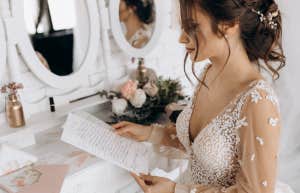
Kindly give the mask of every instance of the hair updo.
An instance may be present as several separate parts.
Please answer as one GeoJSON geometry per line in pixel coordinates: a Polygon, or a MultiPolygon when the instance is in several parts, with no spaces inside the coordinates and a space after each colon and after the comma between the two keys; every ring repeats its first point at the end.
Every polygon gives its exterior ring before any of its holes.
{"type": "Polygon", "coordinates": [[[129,7],[133,7],[134,9],[135,14],[138,16],[139,20],[146,24],[151,24],[154,20],[155,16],[154,5],[153,0],[124,0],[127,6],[129,7]]]}
{"type": "MultiPolygon", "coordinates": [[[[281,43],[282,27],[281,15],[277,5],[274,0],[197,0],[180,0],[181,18],[183,29],[197,40],[194,24],[196,25],[193,19],[193,13],[196,8],[202,10],[210,17],[212,22],[211,24],[213,32],[224,37],[228,44],[228,42],[223,32],[218,28],[218,24],[223,23],[230,25],[233,25],[239,22],[240,32],[240,36],[245,49],[251,62],[256,62],[260,70],[262,66],[259,60],[263,60],[267,68],[271,71],[273,78],[278,79],[279,77],[279,70],[284,67],[286,62],[281,43]]],[[[228,62],[229,55],[227,59],[228,62]]],[[[230,46],[229,49],[230,54],[230,46]]]]}

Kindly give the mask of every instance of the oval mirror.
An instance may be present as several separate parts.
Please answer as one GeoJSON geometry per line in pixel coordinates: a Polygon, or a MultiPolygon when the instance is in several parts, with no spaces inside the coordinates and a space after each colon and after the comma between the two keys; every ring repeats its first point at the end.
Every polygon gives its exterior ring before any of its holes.
{"type": "Polygon", "coordinates": [[[88,41],[90,33],[89,30],[90,23],[88,19],[88,11],[84,0],[24,0],[24,16],[27,33],[30,37],[31,42],[36,54],[43,65],[46,68],[56,75],[61,76],[69,75],[78,70],[82,64],[88,48],[88,41]],[[86,21],[82,23],[82,18],[86,19],[86,21]]]}
{"type": "Polygon", "coordinates": [[[120,23],[122,27],[122,31],[128,43],[135,48],[141,48],[145,47],[150,40],[152,36],[154,30],[155,18],[155,6],[153,0],[120,0],[119,11],[119,15],[120,23]]]}
{"type": "Polygon", "coordinates": [[[94,73],[90,71],[92,66],[97,62],[97,58],[100,45],[100,19],[97,0],[11,0],[11,10],[16,22],[15,36],[17,37],[17,47],[23,60],[33,74],[42,81],[54,89],[69,90],[78,88],[82,86],[89,86],[89,74],[94,73]]]}
{"type": "Polygon", "coordinates": [[[158,44],[159,40],[164,29],[167,25],[167,20],[168,16],[167,12],[166,1],[154,0],[110,0],[109,2],[112,32],[117,43],[121,49],[129,55],[135,57],[144,57],[150,53],[158,44]]]}

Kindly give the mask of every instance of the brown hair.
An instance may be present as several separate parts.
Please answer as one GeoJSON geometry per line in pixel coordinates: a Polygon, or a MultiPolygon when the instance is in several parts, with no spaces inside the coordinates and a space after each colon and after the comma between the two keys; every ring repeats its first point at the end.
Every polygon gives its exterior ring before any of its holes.
{"type": "Polygon", "coordinates": [[[153,0],[124,0],[127,6],[136,8],[134,10],[134,11],[137,16],[138,16],[139,20],[146,24],[150,24],[154,22],[155,18],[154,4],[153,0]]]}
{"type": "MultiPolygon", "coordinates": [[[[198,50],[197,29],[198,25],[194,19],[193,15],[196,9],[203,10],[211,19],[211,25],[213,32],[222,37],[226,40],[228,46],[229,52],[225,65],[226,65],[229,59],[231,52],[228,40],[222,31],[219,29],[218,24],[222,23],[233,26],[234,24],[239,23],[240,29],[240,36],[245,49],[251,62],[256,62],[261,71],[262,66],[259,60],[263,60],[267,68],[271,72],[274,79],[279,79],[279,70],[283,68],[285,65],[286,60],[283,51],[281,43],[282,29],[281,15],[278,9],[278,7],[274,0],[180,0],[181,21],[182,27],[187,34],[193,38],[196,44],[196,55],[194,61],[198,55],[198,50]],[[261,15],[254,11],[259,11],[266,17],[274,12],[279,13],[271,20],[278,26],[274,29],[265,21],[261,21],[261,15]],[[276,62],[277,66],[271,65],[270,62],[276,62]]],[[[190,80],[186,72],[186,67],[187,53],[184,63],[184,71],[188,79],[190,80]]],[[[193,66],[193,74],[199,81],[205,85],[196,75],[194,69],[194,63],[193,66]]]]}

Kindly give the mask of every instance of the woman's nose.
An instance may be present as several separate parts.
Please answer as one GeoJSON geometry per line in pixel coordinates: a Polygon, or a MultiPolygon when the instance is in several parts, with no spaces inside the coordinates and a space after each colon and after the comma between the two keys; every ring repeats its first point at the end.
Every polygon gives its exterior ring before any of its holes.
{"type": "Polygon", "coordinates": [[[186,35],[186,31],[185,33],[183,29],[179,38],[179,42],[183,44],[188,44],[189,43],[189,39],[187,33],[186,35]]]}

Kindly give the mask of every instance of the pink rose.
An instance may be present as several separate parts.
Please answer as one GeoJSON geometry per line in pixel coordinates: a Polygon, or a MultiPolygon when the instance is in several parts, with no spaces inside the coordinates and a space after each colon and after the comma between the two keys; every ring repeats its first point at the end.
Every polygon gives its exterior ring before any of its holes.
{"type": "Polygon", "coordinates": [[[133,97],[137,89],[138,83],[137,81],[128,80],[121,88],[121,93],[123,97],[129,100],[132,96],[133,97]]]}

